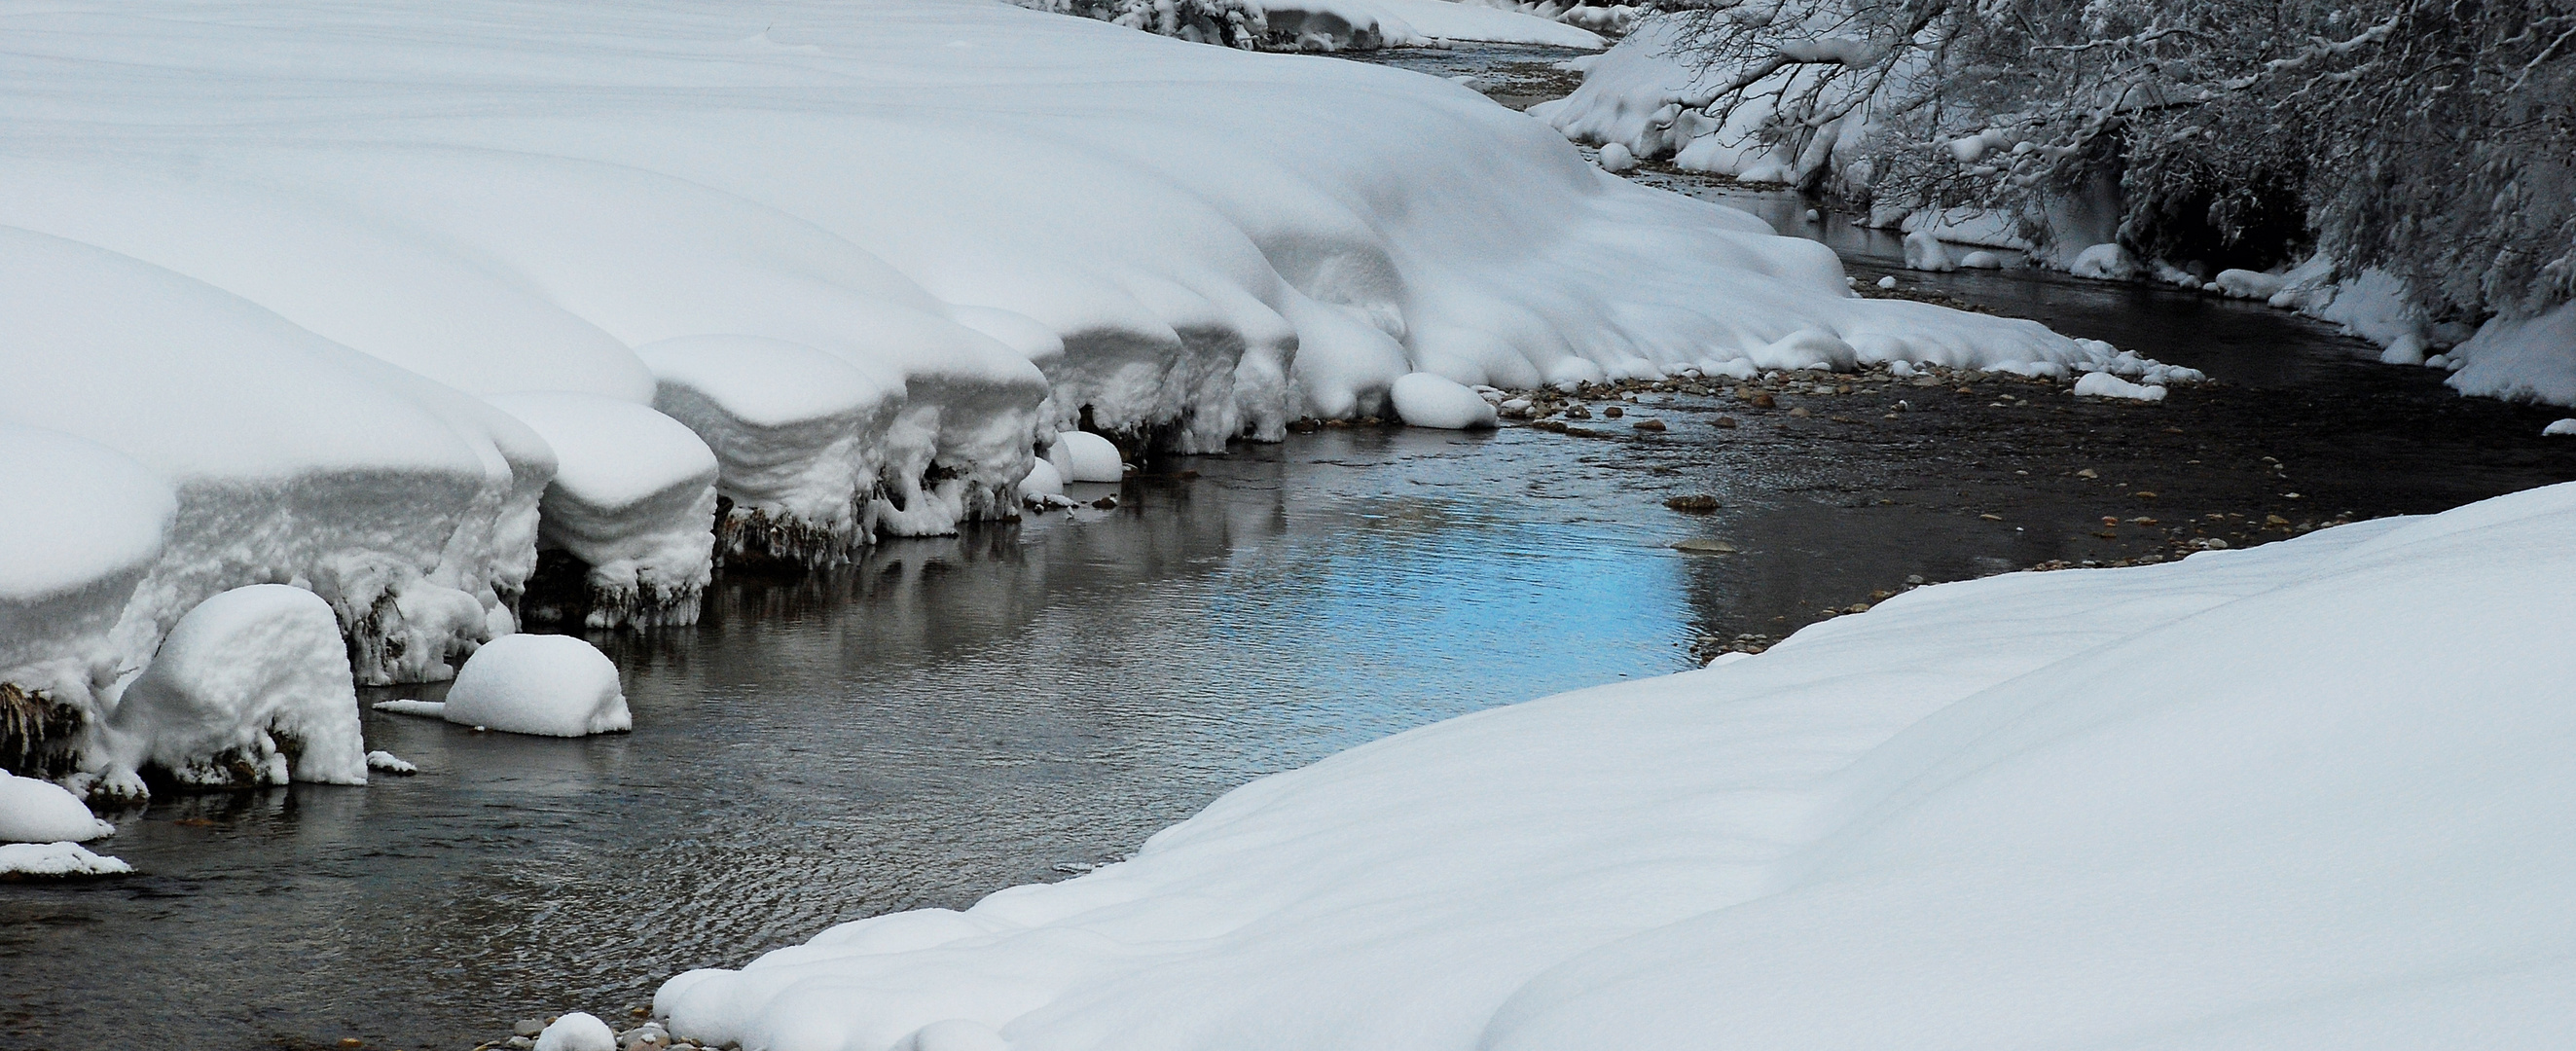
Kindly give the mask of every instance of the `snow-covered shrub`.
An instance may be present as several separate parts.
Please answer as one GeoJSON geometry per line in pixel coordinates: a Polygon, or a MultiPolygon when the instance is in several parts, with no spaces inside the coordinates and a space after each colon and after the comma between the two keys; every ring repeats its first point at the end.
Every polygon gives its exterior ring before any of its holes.
{"type": "Polygon", "coordinates": [[[2049,261],[2114,238],[2144,260],[2201,261],[2196,270],[2270,270],[2315,248],[2346,274],[2377,270],[2396,278],[2427,320],[2533,316],[2576,295],[2576,8],[2545,0],[2463,4],[2416,0],[1978,0],[1686,0],[1665,28],[1641,27],[1628,44],[1654,46],[1691,76],[1630,99],[1628,109],[1652,115],[1646,132],[1716,128],[1797,159],[1788,182],[1840,191],[1885,218],[1913,210],[1967,206],[2010,214],[2049,261]],[[2117,226],[2106,230],[2076,214],[2108,206],[2117,226]]]}

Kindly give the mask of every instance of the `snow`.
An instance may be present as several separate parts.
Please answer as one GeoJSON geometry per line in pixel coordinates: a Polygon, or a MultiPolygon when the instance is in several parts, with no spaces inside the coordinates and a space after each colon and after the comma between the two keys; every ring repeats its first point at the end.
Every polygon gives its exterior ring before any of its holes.
{"type": "Polygon", "coordinates": [[[1415,372],[1399,378],[1390,389],[1395,414],[1407,425],[1451,430],[1489,428],[1497,425],[1496,407],[1474,391],[1445,377],[1425,372],[1415,372]]]}
{"type": "Polygon", "coordinates": [[[1099,435],[1081,431],[1064,431],[1056,435],[1049,457],[1064,481],[1076,483],[1115,483],[1124,479],[1124,469],[1121,454],[1116,445],[1099,435]]]}
{"type": "Polygon", "coordinates": [[[2576,483],[2516,494],[2431,517],[2379,520],[2146,568],[2013,574],[1916,590],[1710,669],[1587,690],[1454,719],[1239,788],[1121,862],[1061,883],[1009,888],[963,912],[923,909],[844,924],[736,970],[691,970],[664,983],[654,1002],[676,1034],[776,1051],[924,1046],[955,1031],[1011,1048],[1568,1047],[1841,1048],[1954,1047],[2546,1047],[2576,1025],[2576,1002],[2560,994],[2576,970],[2576,842],[2556,833],[2576,817],[2575,710],[2576,632],[2576,483]]]}
{"type": "Polygon", "coordinates": [[[1903,239],[1905,265],[1909,269],[1943,272],[1954,271],[1960,266],[1952,260],[1946,248],[1938,238],[1934,229],[1925,227],[1906,234],[1903,239]]]}
{"type": "Polygon", "coordinates": [[[1063,494],[1066,483],[1061,473],[1052,462],[1044,458],[1035,458],[1032,463],[1029,474],[1019,482],[1019,491],[1025,496],[1059,496],[1063,494]]]}
{"type": "Polygon", "coordinates": [[[2565,418],[2553,422],[2545,426],[2542,432],[2542,436],[2576,436],[2576,418],[2565,418]]]}
{"type": "Polygon", "coordinates": [[[497,639],[481,648],[460,670],[438,714],[448,722],[513,733],[567,737],[631,730],[632,722],[615,665],[587,641],[573,636],[521,634],[497,639]]]}
{"type": "MultiPolygon", "coordinates": [[[[515,630],[540,543],[586,562],[595,625],[688,623],[717,549],[716,499],[729,498],[723,552],[823,557],[870,533],[919,536],[1017,512],[1012,491],[1049,433],[1087,429],[1187,454],[1280,437],[1297,417],[1384,415],[1394,381],[1413,371],[1514,388],[1602,379],[1736,373],[1801,332],[1825,333],[1858,364],[1901,359],[1966,367],[2099,365],[2117,352],[2027,323],[1852,296],[1828,248],[1775,235],[1750,215],[1611,178],[1550,129],[1453,83],[1389,68],[1186,44],[1101,23],[968,0],[599,5],[562,0],[387,3],[274,12],[250,3],[142,1],[25,14],[0,68],[0,274],[1,427],[55,432],[133,463],[75,479],[118,524],[92,529],[70,509],[32,530],[87,553],[57,560],[0,548],[0,581],[71,589],[49,599],[0,592],[0,616],[49,626],[7,633],[0,678],[103,719],[185,612],[232,587],[281,583],[312,590],[334,610],[359,682],[442,681],[477,644],[515,630]],[[176,499],[148,560],[156,509],[154,480],[176,499]]],[[[1476,36],[1460,19],[1580,31],[1494,9],[1415,0],[1373,8],[1454,39],[1476,36]]]]}
{"type": "Polygon", "coordinates": [[[1453,0],[1259,0],[1271,37],[1301,50],[1324,51],[1433,46],[1442,40],[1537,45],[1584,49],[1602,49],[1608,43],[1590,30],[1496,6],[1453,0]]]}
{"type": "Polygon", "coordinates": [[[52,843],[18,843],[0,844],[0,876],[39,877],[95,876],[126,874],[134,871],[129,864],[117,858],[98,855],[74,843],[56,842],[52,843]]]}
{"type": "Polygon", "coordinates": [[[103,743],[103,781],[111,792],[140,792],[139,771],[152,767],[189,786],[283,785],[290,780],[364,785],[367,770],[346,646],[331,606],[310,591],[282,584],[260,584],[225,591],[199,604],[178,621],[140,676],[126,689],[98,733],[103,743]]]}
{"type": "Polygon", "coordinates": [[[1960,258],[1958,265],[1965,269],[1983,269],[1988,270],[2001,269],[2006,266],[2006,258],[1996,252],[1985,250],[1975,250],[1967,253],[1960,258]]]}
{"type": "Polygon", "coordinates": [[[591,628],[695,623],[701,592],[711,577],[719,461],[707,443],[685,425],[646,406],[590,394],[559,392],[503,395],[487,399],[540,434],[559,457],[559,466],[540,503],[540,547],[564,549],[588,567],[586,580],[595,603],[588,617],[591,628]]]}
{"type": "Polygon", "coordinates": [[[2532,318],[2489,320],[2474,335],[2451,350],[2449,356],[2461,364],[2446,383],[2465,394],[2576,407],[2576,304],[2564,304],[2532,318]]]}
{"type": "Polygon", "coordinates": [[[2269,299],[2283,291],[2289,285],[2286,276],[2241,269],[2226,269],[2220,271],[2210,283],[2218,291],[2233,298],[2269,299]]]}
{"type": "Polygon", "coordinates": [[[365,757],[368,768],[372,771],[404,776],[418,774],[418,767],[414,764],[402,759],[387,751],[378,750],[368,752],[365,757]]]}
{"type": "Polygon", "coordinates": [[[95,817],[84,803],[60,786],[39,779],[14,776],[0,769],[0,843],[42,843],[64,841],[86,841],[114,834],[115,826],[95,817]]]}
{"type": "Polygon", "coordinates": [[[2078,379],[2073,388],[2074,395],[2145,401],[2161,401],[2167,396],[2167,388],[2161,385],[2144,385],[2130,382],[2105,371],[2088,373],[2078,379]]]}
{"type": "Polygon", "coordinates": [[[1622,173],[1635,169],[1638,160],[1626,145],[1614,142],[1602,146],[1599,152],[1599,161],[1604,170],[1614,173],[1622,173]]]}
{"type": "Polygon", "coordinates": [[[686,426],[707,444],[718,463],[717,494],[732,503],[717,531],[718,545],[728,556],[749,552],[809,563],[828,561],[873,538],[873,517],[862,513],[876,499],[886,460],[928,461],[937,449],[920,428],[906,429],[913,448],[889,450],[890,431],[907,398],[903,377],[886,369],[870,370],[810,346],[761,336],[692,336],[653,342],[635,350],[657,379],[653,408],[686,426]]]}
{"type": "Polygon", "coordinates": [[[618,1051],[614,1032],[603,1020],[584,1012],[572,1012],[559,1017],[541,1031],[536,1039],[533,1051],[618,1051]]]}
{"type": "Polygon", "coordinates": [[[2067,266],[2068,272],[2078,277],[2107,280],[2131,280],[2142,271],[2135,259],[2119,244],[2106,242],[2089,246],[2076,253],[2067,266]]]}
{"type": "Polygon", "coordinates": [[[85,679],[93,667],[112,664],[119,658],[108,637],[137,587],[160,557],[177,510],[176,490],[147,468],[106,446],[55,431],[0,423],[0,498],[9,509],[0,520],[0,610],[0,681],[42,681],[54,678],[85,679]],[[52,674],[21,667],[42,662],[55,664],[52,674]]]}

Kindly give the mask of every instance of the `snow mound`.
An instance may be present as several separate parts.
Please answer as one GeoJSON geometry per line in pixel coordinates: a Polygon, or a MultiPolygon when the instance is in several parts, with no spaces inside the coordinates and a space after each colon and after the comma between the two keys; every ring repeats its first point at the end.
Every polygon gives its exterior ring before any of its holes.
{"type": "Polygon", "coordinates": [[[2446,383],[2464,394],[2576,406],[2576,302],[2530,318],[2489,320],[2472,337],[2448,352],[2453,361],[2465,362],[2446,383]]]}
{"type": "Polygon", "coordinates": [[[1473,390],[1439,375],[1417,372],[1400,377],[1391,387],[1391,396],[1396,415],[1408,425],[1442,429],[1492,428],[1497,424],[1497,410],[1473,390]]]}
{"type": "Polygon", "coordinates": [[[2545,426],[2542,432],[2543,436],[2576,436],[2576,418],[2568,418],[2555,421],[2545,426]]]}
{"type": "Polygon", "coordinates": [[[718,462],[717,494],[732,504],[717,527],[717,550],[727,558],[753,556],[814,565],[836,559],[872,537],[872,525],[861,513],[873,501],[887,458],[927,460],[936,450],[929,441],[899,453],[888,449],[888,433],[907,398],[901,375],[873,373],[811,346],[766,337],[696,336],[659,341],[635,349],[658,381],[653,407],[703,438],[718,462]]]}
{"type": "Polygon", "coordinates": [[[2148,568],[2007,575],[1922,589],[1807,629],[1763,654],[1676,676],[1603,687],[1449,720],[1245,786],[1149,841],[1135,858],[1062,883],[1005,889],[962,913],[927,909],[844,924],[737,970],[688,971],[663,985],[654,1005],[680,1035],[785,1051],[894,1048],[930,1024],[967,1018],[1026,1048],[1276,1046],[1890,1048],[1937,1031],[1952,1046],[2309,1048],[2551,1045],[2576,1022],[2576,1002],[2556,994],[2576,966],[2576,843],[2555,832],[2576,820],[2576,707],[2576,610],[2576,483],[2507,496],[2428,518],[2379,520],[2148,568]],[[2421,623],[2448,625],[2444,646],[2423,646],[2421,623]]]}
{"type": "Polygon", "coordinates": [[[134,871],[129,864],[117,858],[98,855],[74,842],[0,844],[0,876],[35,877],[71,877],[127,874],[134,871]]]}
{"type": "Polygon", "coordinates": [[[1945,246],[1929,226],[1907,233],[1902,240],[1907,269],[1940,272],[1959,270],[1960,265],[1951,258],[1945,246]]]}
{"type": "Polygon", "coordinates": [[[0,770],[0,842],[19,843],[82,842],[114,834],[115,828],[111,823],[96,818],[80,800],[61,787],[44,780],[14,776],[0,770]]]}
{"type": "Polygon", "coordinates": [[[1062,474],[1049,459],[1042,458],[1033,459],[1029,474],[1019,482],[1019,490],[1025,496],[1062,496],[1066,484],[1062,474]]]}
{"type": "Polygon", "coordinates": [[[1372,50],[1388,47],[1425,47],[1445,40],[1598,49],[1607,46],[1607,41],[1587,29],[1496,6],[1451,0],[1258,0],[1267,24],[1266,47],[1311,51],[1372,50]]]}
{"type": "Polygon", "coordinates": [[[1986,250],[1975,250],[1967,253],[1961,257],[1958,264],[1961,268],[1987,270],[2003,269],[2006,265],[2005,257],[1994,252],[1986,250]]]}
{"type": "Polygon", "coordinates": [[[2106,280],[2128,280],[2140,275],[2141,267],[2125,248],[2115,243],[2102,243],[2087,247],[2076,253],[2068,264],[2068,273],[2078,277],[2106,280]]]}
{"type": "Polygon", "coordinates": [[[364,785],[366,767],[347,649],[331,606],[312,593],[289,585],[263,584],[229,590],[200,603],[179,620],[145,669],[124,691],[99,733],[105,744],[104,782],[110,791],[139,792],[138,771],[153,767],[186,786],[282,785],[291,780],[364,785]]]}
{"type": "Polygon", "coordinates": [[[109,636],[137,589],[161,555],[178,506],[175,489],[142,465],[103,445],[49,430],[0,423],[0,493],[6,493],[9,511],[0,518],[0,604],[0,681],[82,680],[95,667],[118,659],[109,636]],[[22,667],[39,663],[53,663],[51,670],[22,667]]]}
{"type": "Polygon", "coordinates": [[[558,468],[540,503],[540,546],[564,550],[584,563],[591,601],[588,627],[648,626],[695,623],[701,592],[711,576],[719,462],[707,443],[685,425],[650,408],[597,395],[561,392],[503,395],[488,399],[542,436],[558,455],[558,468]]]}
{"type": "Polygon", "coordinates": [[[614,663],[585,640],[573,636],[520,634],[486,643],[460,670],[438,715],[450,723],[523,734],[568,737],[632,730],[632,723],[614,663]]]}
{"type": "Polygon", "coordinates": [[[365,756],[368,768],[372,771],[404,776],[418,774],[418,767],[414,764],[402,759],[387,751],[378,750],[368,752],[365,756]]]}
{"type": "Polygon", "coordinates": [[[2076,396],[2096,397],[2145,401],[2162,401],[2167,395],[2167,388],[2160,385],[2144,385],[2127,381],[2106,371],[2088,373],[2079,378],[2074,385],[2073,392],[2076,396]]]}
{"type": "Polygon", "coordinates": [[[536,1039],[533,1051],[617,1051],[615,1033],[604,1021],[585,1012],[572,1012],[559,1017],[540,1032],[536,1039]]]}
{"type": "Polygon", "coordinates": [[[1081,431],[1064,431],[1057,434],[1049,455],[1051,462],[1064,481],[1076,483],[1117,483],[1125,477],[1122,457],[1116,445],[1099,435],[1081,431]]]}

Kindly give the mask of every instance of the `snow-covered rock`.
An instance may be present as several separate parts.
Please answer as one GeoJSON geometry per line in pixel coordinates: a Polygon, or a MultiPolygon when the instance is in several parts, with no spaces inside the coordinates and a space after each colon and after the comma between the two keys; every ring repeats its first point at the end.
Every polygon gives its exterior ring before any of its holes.
{"type": "Polygon", "coordinates": [[[1058,433],[1050,450],[1050,459],[1063,481],[1078,483],[1113,483],[1121,481],[1124,476],[1122,457],[1116,445],[1100,435],[1082,431],[1066,431],[1058,433]]]}
{"type": "Polygon", "coordinates": [[[2002,269],[2006,264],[2005,257],[1995,252],[1981,249],[1968,252],[1959,259],[1958,264],[1960,268],[1989,270],[2002,269]]]}
{"type": "Polygon", "coordinates": [[[308,590],[280,584],[260,584],[226,591],[199,604],[179,620],[141,675],[126,688],[98,732],[103,742],[103,783],[110,792],[139,792],[138,771],[158,768],[183,786],[281,785],[291,780],[364,785],[368,775],[347,651],[331,606],[308,590]]]}
{"type": "Polygon", "coordinates": [[[1121,862],[1070,880],[995,892],[967,911],[918,910],[847,923],[734,970],[691,970],[664,983],[654,1003],[678,1035],[785,1051],[888,1049],[953,1018],[1001,1033],[1012,1047],[1852,1048],[1947,1046],[2348,1048],[2426,1046],[2548,1047],[2576,1025],[2576,1002],[2562,995],[2576,938],[2576,841],[2557,833],[2575,819],[2576,651],[2576,483],[2511,495],[2430,517],[2379,520],[2147,568],[2013,574],[1913,590],[1858,615],[1817,623],[1762,654],[1664,678],[1606,686],[1449,720],[1239,788],[1121,862]],[[2442,646],[2424,646],[2423,624],[2445,626],[2442,646]]]}
{"type": "Polygon", "coordinates": [[[1443,429],[1491,428],[1497,424],[1497,412],[1494,406],[1474,391],[1445,377],[1429,373],[1417,372],[1400,377],[1391,387],[1391,398],[1396,415],[1407,425],[1443,429]]]}
{"type": "MultiPolygon", "coordinates": [[[[615,665],[587,641],[568,635],[517,634],[485,644],[462,668],[437,715],[451,723],[521,734],[569,737],[632,730],[632,722],[615,665]]],[[[413,708],[410,713],[429,714],[425,709],[413,708]]]]}
{"type": "Polygon", "coordinates": [[[615,1032],[602,1020],[585,1012],[571,1012],[558,1017],[541,1031],[535,1041],[533,1051],[617,1051],[615,1032]]]}
{"type": "Polygon", "coordinates": [[[1637,164],[1637,159],[1627,146],[1621,143],[1613,142],[1603,145],[1599,152],[1599,161],[1604,170],[1614,173],[1623,173],[1634,169],[1637,164]]]}
{"type": "Polygon", "coordinates": [[[19,843],[82,842],[114,834],[114,824],[96,818],[83,802],[58,785],[34,778],[18,777],[0,769],[0,842],[19,843]]]}
{"type": "Polygon", "coordinates": [[[648,407],[592,394],[558,392],[503,395],[488,399],[542,436],[558,455],[559,466],[540,503],[540,546],[565,550],[584,564],[591,605],[586,621],[590,627],[647,626],[695,623],[702,591],[711,576],[719,461],[706,442],[683,424],[648,407]]]}
{"type": "Polygon", "coordinates": [[[1029,474],[1023,478],[1019,484],[1020,492],[1025,496],[1041,497],[1062,495],[1066,484],[1065,480],[1052,461],[1045,458],[1035,458],[1032,463],[1029,474]]]}
{"type": "Polygon", "coordinates": [[[388,751],[377,750],[368,752],[365,756],[368,768],[372,771],[403,776],[413,775],[419,772],[416,765],[399,757],[388,751]]]}
{"type": "Polygon", "coordinates": [[[1907,269],[1943,272],[1956,270],[1960,265],[1950,257],[1946,247],[1931,228],[1925,227],[1906,234],[1902,240],[1907,269]]]}
{"type": "Polygon", "coordinates": [[[2576,418],[2567,418],[2554,421],[2543,428],[2542,435],[2546,437],[2563,436],[2576,437],[2576,418]]]}
{"type": "Polygon", "coordinates": [[[2234,298],[2269,299],[2283,291],[2288,282],[2285,276],[2241,269],[2225,269],[2216,274],[2211,283],[2220,292],[2234,298]]]}
{"type": "Polygon", "coordinates": [[[130,865],[120,859],[96,854],[75,843],[67,842],[17,843],[0,844],[0,876],[51,878],[126,874],[134,871],[130,865]]]}
{"type": "Polygon", "coordinates": [[[2068,272],[2078,277],[2106,280],[2131,280],[2144,271],[2125,248],[2114,242],[2106,242],[2087,247],[2076,254],[2067,266],[2068,272]]]}
{"type": "Polygon", "coordinates": [[[2073,385],[2073,394],[2080,397],[2096,397],[2145,401],[2161,401],[2167,396],[2168,389],[2161,385],[2132,383],[2107,371],[2086,373],[2073,385]]]}

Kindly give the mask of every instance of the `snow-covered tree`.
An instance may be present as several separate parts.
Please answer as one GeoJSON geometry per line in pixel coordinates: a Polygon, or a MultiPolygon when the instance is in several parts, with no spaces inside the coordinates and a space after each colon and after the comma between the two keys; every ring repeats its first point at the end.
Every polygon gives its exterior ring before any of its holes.
{"type": "Polygon", "coordinates": [[[1673,102],[1722,121],[1747,105],[1768,113],[1759,133],[1822,165],[1827,154],[1800,149],[1803,139],[1862,113],[1868,129],[1838,163],[1862,170],[1840,183],[1893,207],[1972,205],[2016,211],[2030,234],[2046,238],[2050,210],[2109,180],[2121,189],[2120,241],[2147,256],[2259,267],[2314,245],[2350,271],[2369,266],[2401,275],[2435,317],[2525,313],[2576,295],[2576,10],[2552,0],[1683,0],[1678,49],[1705,74],[1673,102]]]}

